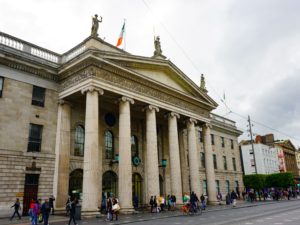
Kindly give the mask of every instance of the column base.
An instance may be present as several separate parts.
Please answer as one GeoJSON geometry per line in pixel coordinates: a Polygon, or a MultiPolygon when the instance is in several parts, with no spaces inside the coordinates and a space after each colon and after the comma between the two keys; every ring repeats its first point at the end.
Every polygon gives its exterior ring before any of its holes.
{"type": "Polygon", "coordinates": [[[220,202],[218,201],[209,201],[208,199],[208,205],[214,205],[212,206],[219,205],[220,202]]]}
{"type": "Polygon", "coordinates": [[[135,211],[134,208],[121,208],[120,211],[121,214],[134,214],[135,211]]]}
{"type": "Polygon", "coordinates": [[[88,211],[83,211],[81,212],[81,216],[87,218],[98,216],[100,215],[100,214],[99,210],[90,210],[88,211]]]}

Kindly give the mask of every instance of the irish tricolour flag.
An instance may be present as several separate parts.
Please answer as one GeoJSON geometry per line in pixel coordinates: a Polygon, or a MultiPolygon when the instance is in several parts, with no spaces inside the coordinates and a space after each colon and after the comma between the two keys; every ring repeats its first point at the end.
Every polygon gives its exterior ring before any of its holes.
{"type": "Polygon", "coordinates": [[[124,21],[120,34],[120,36],[119,37],[116,45],[117,47],[121,45],[123,41],[123,37],[125,32],[125,21],[124,21]]]}

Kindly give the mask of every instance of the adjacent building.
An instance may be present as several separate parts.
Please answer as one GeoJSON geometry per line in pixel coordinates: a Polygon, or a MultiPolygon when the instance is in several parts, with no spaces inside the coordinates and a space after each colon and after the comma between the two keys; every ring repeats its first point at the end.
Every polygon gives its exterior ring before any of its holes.
{"type": "Polygon", "coordinates": [[[18,196],[23,204],[23,213],[27,214],[30,198],[46,198],[53,194],[56,198],[55,204],[58,209],[63,209],[69,194],[82,198],[82,212],[87,214],[96,212],[104,195],[112,194],[118,196],[123,211],[132,212],[132,197],[137,198],[140,204],[148,204],[150,196],[175,194],[178,204],[182,203],[182,193],[194,191],[199,195],[203,193],[207,195],[210,203],[215,204],[217,192],[226,193],[232,189],[241,191],[243,187],[241,164],[237,138],[242,133],[235,127],[235,122],[211,113],[218,105],[207,93],[203,76],[200,87],[193,82],[178,68],[162,54],[159,39],[156,39],[155,52],[151,58],[131,54],[103,41],[94,34],[64,54],[59,54],[4,33],[0,33],[0,206],[1,216],[10,214],[9,206],[18,196]]]}
{"type": "Polygon", "coordinates": [[[260,143],[254,143],[253,146],[253,150],[251,143],[241,144],[242,158],[244,165],[244,172],[246,175],[251,174],[255,174],[255,167],[258,174],[266,174],[279,173],[279,166],[277,150],[273,147],[273,148],[267,145],[260,143]],[[254,156],[255,154],[255,158],[254,160],[254,156]]]}

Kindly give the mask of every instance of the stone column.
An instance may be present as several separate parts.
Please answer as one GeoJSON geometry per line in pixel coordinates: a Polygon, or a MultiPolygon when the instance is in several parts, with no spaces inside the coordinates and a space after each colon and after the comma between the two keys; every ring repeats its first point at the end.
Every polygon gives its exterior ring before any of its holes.
{"type": "Polygon", "coordinates": [[[201,191],[200,184],[199,165],[199,160],[197,149],[197,144],[195,130],[195,124],[198,122],[195,120],[190,118],[187,122],[188,140],[188,147],[189,155],[188,153],[189,159],[189,169],[190,177],[191,191],[194,191],[197,195],[199,199],[201,191]]]}
{"type": "Polygon", "coordinates": [[[171,186],[171,190],[172,194],[176,196],[176,201],[178,204],[182,204],[182,187],[181,176],[180,155],[179,150],[178,133],[177,122],[177,118],[179,118],[179,114],[172,112],[168,114],[168,134],[169,148],[170,158],[171,186]]]}
{"type": "MultiPolygon", "coordinates": [[[[150,105],[145,108],[146,112],[146,151],[147,179],[147,195],[148,197],[153,196],[159,196],[160,193],[159,180],[158,155],[157,140],[156,116],[156,112],[160,111],[157,107],[150,105]]],[[[150,202],[148,198],[146,202],[150,202]]]]}
{"type": "Polygon", "coordinates": [[[99,154],[101,154],[99,148],[99,94],[103,96],[104,90],[91,86],[82,90],[82,94],[86,93],[86,104],[85,127],[85,137],[84,154],[83,177],[83,193],[82,210],[85,215],[95,213],[98,209],[101,192],[99,192],[99,186],[103,187],[99,180],[102,175],[101,171],[102,167],[102,163],[99,160],[99,154]]]}
{"type": "Polygon", "coordinates": [[[65,208],[65,204],[68,198],[69,182],[69,175],[70,153],[70,145],[71,139],[70,135],[71,119],[71,108],[69,103],[63,100],[59,100],[58,110],[57,127],[56,137],[55,156],[56,154],[55,163],[54,179],[53,190],[53,194],[57,200],[55,202],[56,208],[65,208]]]}
{"type": "Polygon", "coordinates": [[[132,177],[131,142],[131,125],[130,108],[130,104],[134,104],[134,100],[123,96],[119,101],[119,178],[119,196],[121,211],[125,213],[133,212],[132,199],[132,177]]]}
{"type": "Polygon", "coordinates": [[[206,124],[201,128],[203,128],[204,142],[205,158],[206,176],[208,192],[208,202],[211,204],[217,204],[217,200],[216,195],[217,195],[216,190],[215,175],[213,162],[212,149],[211,143],[210,126],[207,124],[206,124]]]}

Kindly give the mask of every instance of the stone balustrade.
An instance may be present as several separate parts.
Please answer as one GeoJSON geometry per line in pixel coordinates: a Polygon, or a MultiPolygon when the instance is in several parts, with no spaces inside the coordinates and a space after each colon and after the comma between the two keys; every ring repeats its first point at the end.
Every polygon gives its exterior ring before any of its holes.
{"type": "Polygon", "coordinates": [[[9,35],[2,32],[0,32],[0,45],[4,45],[11,48],[33,55],[51,62],[58,63],[60,62],[61,56],[58,54],[42,48],[24,41],[22,40],[9,35]]]}

